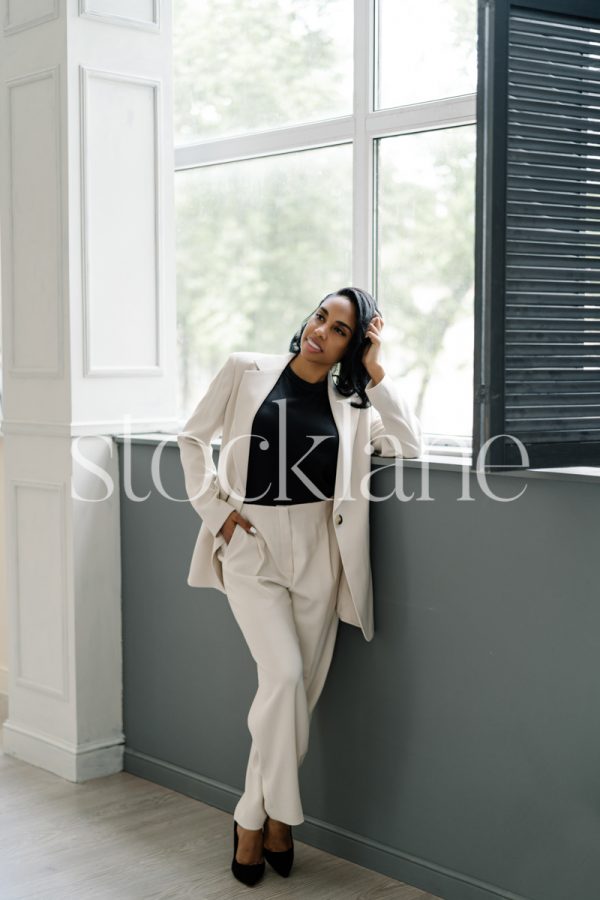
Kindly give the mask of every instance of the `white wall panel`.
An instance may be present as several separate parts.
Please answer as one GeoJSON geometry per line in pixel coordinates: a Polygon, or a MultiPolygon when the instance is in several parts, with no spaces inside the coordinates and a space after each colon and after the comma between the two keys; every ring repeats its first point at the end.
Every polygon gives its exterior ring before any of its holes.
{"type": "Polygon", "coordinates": [[[160,22],[160,15],[159,0],[79,0],[80,14],[104,20],[113,24],[134,27],[148,27],[158,29],[160,22]]]}
{"type": "Polygon", "coordinates": [[[6,0],[6,12],[4,26],[4,31],[7,35],[17,31],[36,26],[58,17],[58,0],[6,0]]]}
{"type": "Polygon", "coordinates": [[[130,375],[159,373],[160,309],[161,280],[160,276],[159,205],[159,82],[82,68],[82,172],[84,296],[84,371],[86,375],[130,375]]]}
{"type": "Polygon", "coordinates": [[[67,591],[65,548],[66,531],[64,485],[13,480],[14,535],[15,608],[17,612],[16,631],[16,680],[18,684],[67,700],[67,680],[66,613],[67,591]]]}
{"type": "Polygon", "coordinates": [[[62,231],[60,157],[60,135],[61,121],[58,88],[58,67],[8,81],[9,203],[9,233],[7,237],[9,290],[6,299],[10,306],[11,340],[7,344],[11,374],[37,377],[62,374],[62,278],[61,257],[62,231]]]}

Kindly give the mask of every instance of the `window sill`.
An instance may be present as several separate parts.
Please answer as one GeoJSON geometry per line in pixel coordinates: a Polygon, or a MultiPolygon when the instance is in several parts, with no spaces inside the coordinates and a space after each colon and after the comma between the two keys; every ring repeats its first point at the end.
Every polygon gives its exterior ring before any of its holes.
{"type": "MultiPolygon", "coordinates": [[[[600,484],[600,466],[577,466],[558,468],[544,468],[487,473],[495,476],[523,478],[543,478],[564,481],[582,481],[600,484]]],[[[402,463],[409,468],[421,468],[425,465],[430,469],[444,471],[452,471],[461,472],[465,467],[469,469],[471,462],[471,456],[459,456],[439,455],[427,453],[423,456],[415,459],[403,458],[402,463]]],[[[177,434],[170,432],[155,432],[124,435],[113,435],[116,442],[123,443],[127,437],[134,443],[141,444],[159,444],[160,442],[177,445],[177,434]]],[[[373,455],[372,460],[375,466],[388,466],[394,458],[373,455]]],[[[212,443],[213,448],[220,448],[220,440],[212,443]]]]}
{"type": "MultiPolygon", "coordinates": [[[[575,467],[525,469],[521,470],[498,471],[485,474],[503,477],[532,478],[543,478],[557,480],[593,482],[600,485],[600,467],[586,466],[574,466],[575,467]]],[[[464,467],[469,468],[471,464],[471,456],[464,457],[460,456],[439,456],[427,453],[417,459],[403,459],[404,465],[412,467],[422,467],[424,463],[431,469],[453,471],[461,471],[464,467]]],[[[385,464],[387,458],[381,457],[373,457],[378,465],[385,464]]]]}

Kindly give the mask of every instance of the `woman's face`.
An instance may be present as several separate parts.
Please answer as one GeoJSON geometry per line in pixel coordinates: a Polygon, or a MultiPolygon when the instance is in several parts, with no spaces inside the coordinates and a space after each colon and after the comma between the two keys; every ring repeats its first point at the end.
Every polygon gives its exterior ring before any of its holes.
{"type": "Polygon", "coordinates": [[[354,304],[348,297],[336,295],[325,300],[317,309],[306,323],[301,340],[301,355],[306,359],[331,367],[343,357],[349,345],[352,335],[356,328],[356,317],[354,304]]]}

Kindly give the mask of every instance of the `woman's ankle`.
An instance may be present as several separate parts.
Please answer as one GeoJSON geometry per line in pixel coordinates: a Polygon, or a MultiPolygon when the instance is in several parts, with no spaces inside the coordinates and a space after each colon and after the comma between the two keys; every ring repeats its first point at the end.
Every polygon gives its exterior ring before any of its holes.
{"type": "Polygon", "coordinates": [[[240,834],[244,832],[251,834],[262,834],[263,828],[261,827],[257,829],[248,829],[243,826],[238,822],[236,824],[240,834]]]}

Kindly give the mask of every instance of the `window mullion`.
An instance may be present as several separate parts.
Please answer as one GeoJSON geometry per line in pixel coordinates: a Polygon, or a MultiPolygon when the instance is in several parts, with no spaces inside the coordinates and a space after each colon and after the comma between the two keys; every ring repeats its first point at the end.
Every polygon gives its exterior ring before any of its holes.
{"type": "Polygon", "coordinates": [[[399,107],[388,108],[372,112],[367,116],[366,125],[367,134],[372,138],[392,136],[400,134],[472,124],[476,122],[476,93],[453,98],[447,98],[399,107]]]}
{"type": "Polygon", "coordinates": [[[250,133],[181,145],[175,147],[175,170],[195,167],[255,158],[349,142],[353,139],[353,120],[351,115],[332,119],[275,129],[267,131],[250,133]]]}
{"type": "Polygon", "coordinates": [[[367,131],[367,118],[373,108],[374,40],[375,0],[354,0],[354,131],[353,154],[353,227],[352,272],[353,284],[370,291],[374,290],[373,278],[374,264],[374,164],[373,142],[367,131]]]}

